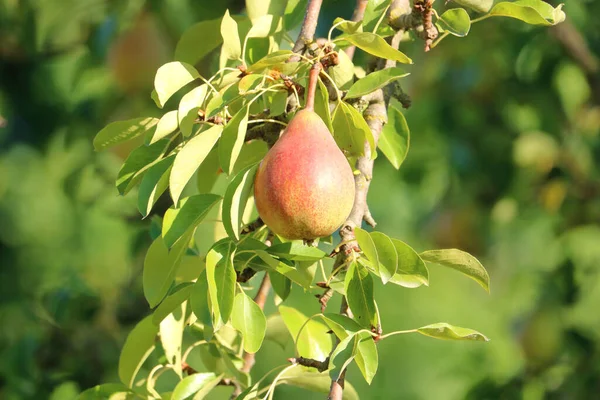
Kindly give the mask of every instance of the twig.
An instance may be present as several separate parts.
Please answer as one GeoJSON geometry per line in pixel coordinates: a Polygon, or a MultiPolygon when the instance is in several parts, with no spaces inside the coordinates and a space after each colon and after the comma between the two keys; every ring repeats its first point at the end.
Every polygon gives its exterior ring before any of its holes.
{"type": "MultiPolygon", "coordinates": [[[[363,20],[365,11],[368,4],[368,0],[357,0],[356,8],[355,9],[351,21],[356,22],[363,20]]],[[[344,50],[351,61],[353,57],[355,52],[356,46],[350,46],[344,50]]]]}
{"type": "Polygon", "coordinates": [[[327,370],[329,365],[329,356],[323,361],[316,360],[308,358],[300,357],[295,358],[290,358],[287,360],[291,363],[308,367],[316,368],[319,372],[323,372],[327,370]]]}
{"type": "Polygon", "coordinates": [[[260,228],[265,225],[264,221],[259,217],[258,218],[247,225],[243,228],[241,233],[244,234],[252,233],[260,228]]]}
{"type": "MultiPolygon", "coordinates": [[[[313,42],[322,2],[322,0],[309,0],[302,27],[299,35],[292,49],[294,53],[303,53],[309,43],[313,42]]],[[[299,56],[294,56],[290,58],[290,62],[294,62],[299,60],[299,56]]]]}

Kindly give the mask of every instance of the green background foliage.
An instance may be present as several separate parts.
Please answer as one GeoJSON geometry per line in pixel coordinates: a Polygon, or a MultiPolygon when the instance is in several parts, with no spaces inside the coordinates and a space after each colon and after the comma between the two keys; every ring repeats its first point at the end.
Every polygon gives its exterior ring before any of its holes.
{"type": "MultiPolygon", "coordinates": [[[[391,161],[398,171],[382,156],[377,159],[368,203],[381,232],[410,244],[418,252],[434,248],[460,248],[478,257],[492,276],[491,295],[450,269],[430,265],[429,287],[411,289],[375,283],[377,304],[386,332],[422,327],[439,320],[482,331],[492,341],[485,343],[435,341],[420,335],[398,335],[379,342],[379,368],[370,387],[361,376],[371,375],[359,361],[350,368],[348,378],[362,398],[541,398],[545,396],[587,398],[597,393],[600,320],[595,306],[600,302],[599,198],[600,114],[597,59],[595,76],[581,66],[556,38],[558,31],[527,26],[520,22],[497,17],[469,27],[457,12],[443,16],[445,29],[462,38],[450,37],[429,53],[423,53],[421,41],[401,45],[418,68],[400,66],[412,75],[402,79],[404,90],[412,96],[413,106],[391,121],[399,133],[404,132],[404,116],[411,131],[409,153],[391,161]]],[[[142,136],[106,151],[93,152],[92,139],[107,123],[145,116],[157,119],[162,115],[149,95],[157,68],[175,58],[195,65],[204,77],[219,67],[220,19],[228,7],[233,15],[243,13],[246,4],[239,1],[203,2],[182,0],[113,2],[98,0],[0,1],[0,313],[0,397],[10,399],[71,399],[84,389],[101,383],[128,380],[137,366],[117,361],[128,332],[149,313],[147,301],[158,304],[169,288],[142,286],[148,272],[170,273],[161,268],[143,268],[146,250],[161,231],[154,215],[172,212],[168,199],[153,192],[171,167],[168,163],[145,175],[140,190],[146,190],[147,200],[138,205],[136,196],[119,197],[113,181],[119,176],[119,191],[126,192],[134,176],[119,167],[142,140],[142,136]],[[145,213],[155,201],[154,214],[141,221],[137,208],[145,213]],[[203,36],[203,47],[197,47],[194,32],[203,36]]],[[[600,53],[596,19],[600,6],[593,1],[569,0],[564,9],[595,55],[600,53]]],[[[267,333],[252,373],[256,380],[294,354],[293,343],[267,333]]],[[[180,285],[160,314],[176,320],[177,293],[191,293],[190,308],[202,308],[211,282],[198,282],[191,286],[180,285]]],[[[136,326],[140,339],[130,351],[143,353],[156,344],[169,353],[168,343],[154,343],[156,314],[136,326]]],[[[325,2],[321,15],[322,37],[336,17],[350,18],[354,5],[351,1],[325,2]]],[[[282,309],[310,316],[318,312],[318,301],[308,302],[301,288],[294,285],[282,309]]],[[[198,251],[205,255],[216,234],[208,223],[197,232],[198,251]]],[[[193,262],[183,256],[174,282],[184,282],[195,274],[193,262]]],[[[275,398],[323,397],[290,387],[279,387],[275,398]]],[[[175,392],[214,380],[219,376],[206,374],[180,382],[175,392]]],[[[303,355],[329,354],[331,343],[322,342],[307,348],[303,355]]],[[[277,8],[280,3],[251,2],[247,14],[262,15],[262,7],[277,8]]],[[[210,207],[210,197],[187,198],[190,207],[210,207]]],[[[330,321],[314,321],[306,329],[337,329],[330,321]]],[[[229,55],[234,59],[244,44],[228,40],[229,55]]],[[[288,330],[299,318],[280,310],[288,330]]],[[[178,244],[154,242],[153,251],[164,255],[164,247],[178,244]]],[[[460,0],[460,5],[482,7],[486,1],[460,0]]],[[[166,93],[157,93],[158,105],[173,102],[166,93]]],[[[277,321],[267,317],[268,332],[277,332],[277,321]]],[[[389,136],[404,148],[409,146],[404,137],[389,136]]],[[[231,171],[242,171],[233,160],[224,160],[231,171]]],[[[220,360],[211,347],[202,358],[220,360]]],[[[224,178],[215,176],[217,189],[225,191],[224,178]]],[[[173,231],[185,232],[173,214],[173,231]]],[[[366,55],[357,50],[356,65],[366,61],[366,55]]],[[[239,314],[233,324],[249,329],[239,314]]],[[[227,388],[216,388],[214,398],[225,395],[227,388]]],[[[251,27],[238,24],[242,38],[251,27]]],[[[271,298],[264,313],[276,311],[271,298]]],[[[434,335],[442,326],[421,331],[434,335]]],[[[300,24],[302,14],[288,17],[300,24]]],[[[155,352],[147,364],[159,361],[155,352]]],[[[230,302],[246,302],[240,295],[230,302]]],[[[248,54],[254,62],[262,55],[248,54]]],[[[216,151],[205,157],[222,157],[216,151]]],[[[214,210],[206,218],[218,218],[214,210]]],[[[161,144],[156,132],[152,141],[161,144]]]]}

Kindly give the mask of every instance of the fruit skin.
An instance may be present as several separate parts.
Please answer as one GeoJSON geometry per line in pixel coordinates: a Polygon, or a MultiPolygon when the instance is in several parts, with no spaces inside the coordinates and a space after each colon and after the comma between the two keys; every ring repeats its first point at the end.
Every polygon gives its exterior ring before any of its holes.
{"type": "Polygon", "coordinates": [[[265,156],[257,171],[254,187],[255,203],[261,218],[273,232],[288,239],[298,239],[309,240],[330,235],[343,224],[350,213],[353,206],[355,191],[354,178],[351,167],[322,120],[309,106],[298,112],[290,122],[281,137],[265,156]]]}

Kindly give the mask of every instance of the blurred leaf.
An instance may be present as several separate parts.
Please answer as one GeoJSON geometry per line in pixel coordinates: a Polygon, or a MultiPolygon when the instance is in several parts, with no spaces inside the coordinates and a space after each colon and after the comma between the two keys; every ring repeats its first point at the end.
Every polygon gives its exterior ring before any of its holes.
{"type": "Polygon", "coordinates": [[[409,246],[405,243],[396,239],[392,239],[398,255],[398,271],[392,278],[390,282],[409,288],[413,288],[429,284],[429,273],[423,259],[409,246]]]}
{"type": "MultiPolygon", "coordinates": [[[[327,88],[323,82],[319,79],[317,88],[315,96],[315,100],[314,109],[317,114],[324,122],[330,132],[333,132],[333,128],[330,109],[329,106],[329,96],[327,88]]],[[[286,101],[287,99],[287,92],[286,94],[286,101]]]]}
{"type": "Polygon", "coordinates": [[[401,111],[391,105],[388,109],[388,123],[384,125],[378,144],[379,148],[386,157],[395,168],[399,169],[407,155],[410,143],[410,132],[405,118],[401,111]]]}
{"type": "Polygon", "coordinates": [[[140,180],[144,172],[146,171],[158,161],[164,153],[167,148],[169,141],[165,139],[148,146],[141,146],[133,150],[127,158],[120,170],[116,181],[116,185],[119,193],[123,195],[128,193],[140,180]]]}
{"type": "Polygon", "coordinates": [[[503,16],[518,19],[532,25],[540,25],[549,26],[557,24],[565,20],[565,14],[562,10],[562,4],[555,8],[549,4],[541,0],[521,0],[514,2],[501,2],[496,4],[489,13],[490,16],[503,16]]]}
{"type": "Polygon", "coordinates": [[[235,296],[233,311],[232,310],[231,319],[232,326],[242,334],[243,340],[243,347],[246,352],[251,353],[256,353],[260,348],[264,339],[266,330],[267,322],[262,310],[251,298],[242,291],[235,296]]]}
{"type": "Polygon", "coordinates": [[[169,173],[175,157],[173,156],[169,156],[150,167],[143,177],[138,192],[138,209],[143,217],[147,217],[158,199],[165,191],[168,187],[169,173]]]}
{"type": "MultiPolygon", "coordinates": [[[[269,116],[273,117],[283,114],[286,110],[288,94],[287,91],[279,91],[274,94],[271,101],[269,116]]],[[[316,109],[316,104],[315,107],[316,109]]]]}
{"type": "Polygon", "coordinates": [[[375,154],[374,147],[374,140],[370,129],[363,117],[354,107],[344,102],[339,102],[333,114],[333,122],[332,120],[334,138],[339,147],[354,156],[359,156],[364,154],[364,144],[366,140],[371,146],[373,158],[375,154]]]}
{"type": "Polygon", "coordinates": [[[288,0],[286,6],[284,13],[284,19],[285,29],[289,31],[295,28],[302,23],[304,16],[308,0],[288,0]]]}
{"type": "Polygon", "coordinates": [[[243,388],[247,387],[250,382],[250,376],[248,373],[241,371],[241,365],[243,362],[240,358],[228,351],[223,346],[219,346],[218,350],[221,355],[225,365],[227,368],[228,375],[232,377],[240,383],[243,388]],[[233,362],[235,360],[237,364],[233,362]]]}
{"type": "Polygon", "coordinates": [[[354,65],[350,59],[344,51],[338,51],[338,64],[333,66],[328,69],[329,74],[333,80],[337,88],[341,90],[345,90],[349,89],[352,85],[354,81],[354,65]]]}
{"type": "Polygon", "coordinates": [[[285,64],[293,53],[293,52],[289,50],[278,50],[267,55],[253,64],[247,67],[247,71],[250,73],[258,73],[263,71],[264,69],[272,67],[279,64],[285,64]]]}
{"type": "Polygon", "coordinates": [[[206,257],[206,271],[213,316],[215,331],[228,322],[233,309],[236,283],[236,273],[232,262],[235,250],[235,245],[231,240],[226,238],[215,243],[209,251],[206,257]]]}
{"type": "Polygon", "coordinates": [[[345,99],[360,97],[375,91],[401,78],[408,76],[410,74],[403,71],[402,69],[396,67],[373,72],[361,79],[357,81],[351,86],[346,95],[345,99]]]}
{"type": "Polygon", "coordinates": [[[284,275],[280,273],[272,271],[268,272],[273,289],[277,296],[283,301],[285,301],[289,295],[291,291],[291,285],[292,283],[290,279],[284,275]]]}
{"type": "Polygon", "coordinates": [[[393,48],[382,38],[374,33],[365,32],[344,36],[342,40],[346,41],[372,55],[386,59],[393,60],[407,64],[412,64],[412,60],[403,53],[393,48]]]}
{"type": "MultiPolygon", "coordinates": [[[[319,393],[328,394],[330,390],[331,380],[327,372],[319,373],[309,372],[302,368],[299,367],[288,370],[280,378],[279,384],[284,384],[293,386],[319,393]]],[[[359,396],[353,386],[347,380],[345,383],[342,400],[359,400],[359,396]]]]}
{"type": "Polygon", "coordinates": [[[332,349],[331,336],[327,333],[328,329],[326,325],[319,321],[313,319],[307,322],[308,318],[299,311],[294,308],[281,305],[279,311],[293,339],[296,343],[297,353],[306,358],[310,358],[322,361],[328,357],[332,349]],[[302,327],[300,336],[297,335],[302,327]]]}
{"type": "Polygon", "coordinates": [[[438,264],[444,266],[454,269],[466,275],[478,283],[489,292],[490,279],[488,273],[478,260],[470,254],[457,249],[447,249],[443,250],[432,250],[423,252],[419,255],[425,261],[438,264]]]}
{"type": "Polygon", "coordinates": [[[156,126],[159,121],[157,118],[145,117],[121,121],[112,122],[102,129],[94,138],[93,143],[95,150],[99,151],[134,138],[147,132],[156,126]]]}
{"type": "Polygon", "coordinates": [[[482,13],[487,13],[491,8],[494,3],[494,0],[451,0],[455,3],[461,6],[469,8],[477,12],[482,13]]]}
{"type": "Polygon", "coordinates": [[[179,61],[188,63],[194,65],[222,43],[222,38],[220,34],[221,18],[217,19],[198,22],[183,33],[177,44],[175,51],[175,59],[179,61]]]}
{"type": "Polygon", "coordinates": [[[154,82],[154,85],[157,96],[159,106],[162,108],[170,97],[186,85],[198,78],[200,75],[192,65],[178,61],[174,61],[161,66],[157,71],[154,82]]]}
{"type": "Polygon", "coordinates": [[[339,17],[333,21],[333,25],[338,29],[345,33],[351,34],[357,32],[363,32],[362,25],[362,21],[357,21],[357,22],[345,20],[339,17]]]}
{"type": "Polygon", "coordinates": [[[120,380],[127,386],[132,387],[136,376],[143,363],[154,349],[155,338],[158,333],[158,327],[152,323],[152,316],[147,316],[135,326],[129,334],[121,351],[118,369],[120,380]]]}
{"type": "Polygon", "coordinates": [[[135,398],[135,394],[127,387],[122,384],[114,383],[110,383],[106,384],[98,385],[92,388],[86,390],[80,394],[77,398],[77,400],[102,400],[115,398],[121,400],[126,400],[135,398]]]}
{"type": "Polygon", "coordinates": [[[588,101],[592,92],[585,73],[581,68],[573,63],[569,62],[560,65],[556,68],[553,78],[553,85],[558,93],[564,109],[567,115],[573,120],[577,117],[577,113],[581,110],[582,106],[588,101]]]}
{"type": "Polygon", "coordinates": [[[185,94],[181,99],[178,108],[178,118],[180,130],[185,137],[189,137],[192,133],[194,124],[198,116],[198,111],[207,97],[208,89],[209,91],[208,85],[202,84],[185,94]]]}
{"type": "Polygon", "coordinates": [[[175,388],[171,397],[171,400],[184,400],[189,398],[202,389],[211,388],[205,393],[207,393],[218,385],[222,377],[221,376],[217,376],[213,373],[208,373],[195,373],[182,379],[175,388]]]}
{"type": "Polygon", "coordinates": [[[156,126],[156,129],[152,135],[147,138],[147,144],[152,144],[164,138],[177,130],[178,126],[178,110],[173,110],[166,113],[161,117],[156,126]]]}
{"type": "Polygon", "coordinates": [[[221,136],[221,140],[219,142],[219,158],[221,167],[228,175],[232,174],[234,166],[240,153],[245,140],[248,121],[248,107],[246,106],[236,113],[226,125],[221,136]]]}
{"type": "Polygon", "coordinates": [[[284,350],[286,349],[287,345],[291,340],[291,338],[286,326],[281,315],[277,314],[271,314],[267,319],[266,332],[265,336],[265,340],[269,340],[276,343],[284,350]]]}
{"type": "Polygon", "coordinates": [[[470,32],[471,23],[470,18],[468,14],[464,9],[460,8],[456,8],[445,11],[436,22],[437,26],[438,25],[445,31],[455,36],[462,37],[466,36],[470,32]]]}
{"type": "Polygon", "coordinates": [[[247,35],[248,38],[263,38],[269,36],[272,32],[273,28],[274,16],[269,14],[266,14],[252,20],[252,26],[250,30],[247,35]]]}
{"type": "Polygon", "coordinates": [[[217,203],[222,198],[214,194],[199,194],[182,199],[179,203],[179,208],[170,207],[165,213],[163,220],[162,235],[166,246],[170,248],[176,243],[178,239],[187,233],[192,232],[195,227],[205,218],[208,213],[217,203]]]}
{"type": "Polygon", "coordinates": [[[490,341],[487,337],[476,331],[471,329],[453,326],[446,323],[438,323],[419,328],[415,331],[424,335],[439,339],[452,340],[460,340],[483,341],[490,341]]]}
{"type": "Polygon", "coordinates": [[[281,243],[271,246],[267,251],[271,254],[294,261],[317,261],[327,256],[325,252],[316,247],[306,245],[301,241],[293,241],[289,242],[281,243]]]}
{"type": "Polygon", "coordinates": [[[254,182],[254,177],[259,164],[248,167],[241,171],[235,176],[227,187],[223,200],[222,212],[223,226],[230,238],[235,239],[239,239],[239,232],[243,223],[242,219],[247,205],[248,199],[252,194],[252,189],[254,182]]]}
{"type": "Polygon", "coordinates": [[[348,304],[354,316],[354,319],[363,327],[370,328],[377,325],[377,321],[373,288],[373,281],[367,269],[359,263],[351,263],[345,279],[345,287],[348,304]]]}
{"type": "Polygon", "coordinates": [[[191,293],[193,287],[193,283],[187,282],[181,284],[174,288],[173,292],[165,298],[163,302],[157,307],[152,316],[152,322],[156,325],[158,325],[171,313],[184,302],[187,301],[191,293]]]}
{"type": "Polygon", "coordinates": [[[370,234],[376,248],[378,261],[379,261],[379,272],[383,283],[386,284],[396,273],[398,266],[398,255],[394,244],[390,238],[381,232],[373,232],[370,234]]]}
{"type": "Polygon", "coordinates": [[[228,59],[236,60],[241,58],[241,45],[238,31],[238,27],[237,23],[230,15],[227,9],[221,23],[220,29],[223,40],[223,51],[228,59]]]}
{"type": "Polygon", "coordinates": [[[174,162],[170,175],[170,185],[171,197],[176,205],[183,190],[190,179],[216,143],[224,127],[217,125],[202,132],[188,141],[177,155],[174,162]]]}

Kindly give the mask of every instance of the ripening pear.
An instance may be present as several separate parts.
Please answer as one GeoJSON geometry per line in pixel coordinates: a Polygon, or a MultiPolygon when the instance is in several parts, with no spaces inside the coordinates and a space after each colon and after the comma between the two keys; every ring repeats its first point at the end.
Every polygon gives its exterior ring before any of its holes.
{"type": "Polygon", "coordinates": [[[296,239],[309,240],[330,235],[343,224],[350,213],[354,202],[355,188],[353,172],[346,158],[337,145],[324,122],[314,111],[314,100],[320,65],[317,63],[310,73],[306,105],[304,109],[296,113],[274,146],[268,152],[258,168],[254,184],[255,203],[260,217],[273,232],[287,239],[296,239]]]}

